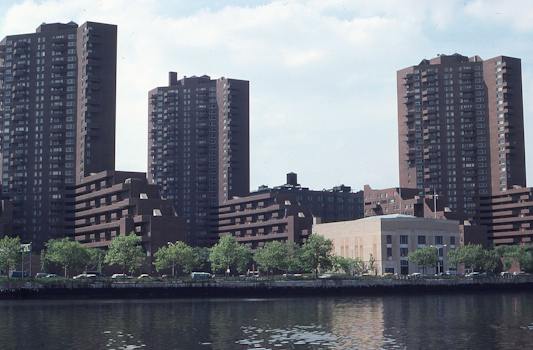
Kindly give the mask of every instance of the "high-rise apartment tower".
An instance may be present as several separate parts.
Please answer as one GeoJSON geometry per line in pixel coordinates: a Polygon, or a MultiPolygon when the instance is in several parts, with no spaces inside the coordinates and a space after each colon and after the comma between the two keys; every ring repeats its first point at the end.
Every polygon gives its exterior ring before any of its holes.
{"type": "Polygon", "coordinates": [[[235,196],[243,196],[249,194],[249,81],[222,78],[214,80],[207,76],[189,77],[178,80],[176,72],[169,72],[169,86],[155,88],[149,92],[148,181],[161,185],[161,194],[173,202],[177,214],[186,220],[187,240],[194,244],[211,244],[217,237],[210,233],[209,223],[216,211],[218,205],[235,196]]]}
{"type": "Polygon", "coordinates": [[[403,69],[397,72],[400,187],[417,187],[422,192],[447,198],[447,205],[463,219],[475,217],[479,209],[479,196],[506,190],[516,185],[525,186],[525,168],[521,74],[521,63],[519,59],[502,56],[484,60],[476,56],[470,58],[456,54],[439,56],[430,60],[425,59],[417,65],[403,69]]]}
{"type": "Polygon", "coordinates": [[[0,115],[2,196],[13,203],[13,233],[21,236],[23,241],[31,241],[38,247],[49,238],[65,235],[64,216],[67,210],[65,195],[65,186],[73,185],[79,178],[78,172],[114,170],[115,81],[116,69],[116,26],[88,22],[80,27],[74,22],[64,24],[41,24],[34,33],[7,36],[0,43],[0,115]],[[86,159],[80,160],[78,153],[87,158],[96,159],[99,163],[91,163],[86,159]],[[92,137],[98,128],[98,137],[92,137]]]}

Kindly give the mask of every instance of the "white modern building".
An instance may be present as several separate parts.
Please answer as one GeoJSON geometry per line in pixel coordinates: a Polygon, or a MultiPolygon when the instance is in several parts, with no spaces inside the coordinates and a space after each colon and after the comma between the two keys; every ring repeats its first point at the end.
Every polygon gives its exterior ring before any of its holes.
{"type": "Polygon", "coordinates": [[[367,265],[373,260],[378,276],[385,273],[402,274],[408,274],[416,272],[422,272],[422,268],[413,263],[408,261],[408,254],[421,247],[433,246],[438,248],[439,261],[435,267],[426,269],[426,273],[430,274],[438,272],[443,272],[449,269],[447,258],[448,251],[460,244],[459,221],[441,219],[425,218],[397,214],[369,217],[357,220],[317,224],[313,225],[313,233],[321,235],[333,241],[334,253],[339,256],[362,259],[367,265]]]}

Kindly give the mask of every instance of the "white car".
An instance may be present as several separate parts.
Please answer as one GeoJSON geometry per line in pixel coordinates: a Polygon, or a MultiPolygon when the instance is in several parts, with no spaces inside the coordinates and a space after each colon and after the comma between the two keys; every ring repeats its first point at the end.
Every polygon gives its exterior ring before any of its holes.
{"type": "Polygon", "coordinates": [[[480,275],[480,273],[478,272],[471,272],[467,274],[466,273],[465,277],[475,277],[480,275]]]}
{"type": "Polygon", "coordinates": [[[98,277],[94,274],[91,274],[83,273],[73,277],[73,279],[92,279],[98,277]]]}
{"type": "Polygon", "coordinates": [[[137,279],[149,279],[151,276],[148,274],[142,274],[138,276],[137,279]]]}
{"type": "Polygon", "coordinates": [[[126,274],[120,273],[118,274],[114,274],[110,277],[113,279],[126,279],[131,278],[126,274]]]}

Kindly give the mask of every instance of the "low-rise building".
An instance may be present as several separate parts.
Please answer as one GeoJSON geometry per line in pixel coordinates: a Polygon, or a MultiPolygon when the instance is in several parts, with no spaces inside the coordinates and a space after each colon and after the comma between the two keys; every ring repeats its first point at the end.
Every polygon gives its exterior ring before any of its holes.
{"type": "Polygon", "coordinates": [[[421,247],[432,246],[438,248],[439,259],[437,265],[433,268],[426,269],[426,273],[444,272],[454,266],[449,266],[447,257],[448,251],[459,245],[460,241],[459,222],[454,220],[445,220],[429,218],[422,218],[398,214],[375,216],[357,220],[319,224],[313,225],[312,233],[321,235],[333,242],[334,253],[340,256],[361,259],[367,267],[373,263],[377,274],[391,273],[403,275],[423,271],[416,265],[408,260],[408,254],[421,247]]]}
{"type": "Polygon", "coordinates": [[[310,234],[313,222],[311,211],[300,205],[293,193],[281,193],[265,192],[263,193],[255,193],[245,197],[228,200],[219,206],[215,215],[218,219],[213,223],[213,230],[218,236],[231,235],[239,242],[247,245],[254,249],[261,246],[270,241],[284,241],[300,243],[310,234]]]}
{"type": "Polygon", "coordinates": [[[368,185],[364,185],[364,217],[394,214],[401,214],[410,215],[418,217],[437,218],[454,218],[452,212],[444,206],[445,200],[444,196],[434,195],[424,195],[423,191],[416,188],[407,188],[395,187],[383,189],[373,189],[368,185]]]}
{"type": "Polygon", "coordinates": [[[301,186],[298,182],[296,173],[291,172],[287,174],[287,179],[286,184],[274,187],[260,186],[256,193],[289,194],[293,194],[300,205],[311,211],[312,216],[319,218],[321,222],[331,222],[357,219],[364,217],[364,200],[363,191],[353,192],[350,186],[341,185],[335,186],[330,189],[314,190],[301,186]]]}
{"type": "Polygon", "coordinates": [[[134,233],[142,237],[142,243],[150,262],[153,255],[159,247],[178,240],[185,240],[184,224],[182,218],[177,217],[171,203],[160,196],[158,185],[148,184],[145,173],[137,172],[105,171],[85,177],[76,185],[71,187],[68,198],[69,207],[72,209],[66,219],[66,224],[75,240],[86,246],[107,248],[114,237],[134,233]]]}

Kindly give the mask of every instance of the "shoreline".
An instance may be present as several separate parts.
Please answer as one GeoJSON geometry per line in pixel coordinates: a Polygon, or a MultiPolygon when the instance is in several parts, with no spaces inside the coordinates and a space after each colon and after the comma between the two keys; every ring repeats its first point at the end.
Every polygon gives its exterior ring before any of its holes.
{"type": "Polygon", "coordinates": [[[377,278],[363,279],[294,280],[269,280],[247,281],[216,280],[204,281],[152,281],[148,282],[128,281],[100,281],[82,282],[64,281],[60,283],[40,284],[36,282],[0,283],[0,300],[70,299],[146,299],[169,298],[241,298],[245,297],[260,298],[306,297],[321,296],[377,296],[398,294],[461,293],[488,291],[533,291],[533,276],[521,276],[512,278],[444,279],[431,279],[401,280],[377,278]]]}

